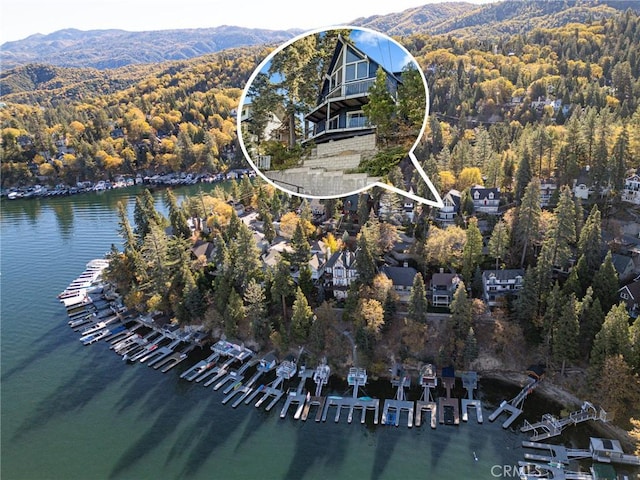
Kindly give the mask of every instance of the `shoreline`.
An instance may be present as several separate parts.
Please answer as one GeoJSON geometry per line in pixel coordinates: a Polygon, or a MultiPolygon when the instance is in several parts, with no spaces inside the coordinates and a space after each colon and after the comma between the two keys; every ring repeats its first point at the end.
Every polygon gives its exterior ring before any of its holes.
{"type": "MultiPolygon", "coordinates": [[[[537,386],[535,391],[539,394],[546,400],[559,403],[562,407],[570,409],[579,408],[585,401],[546,379],[537,386]]],[[[609,436],[619,440],[625,450],[631,452],[635,450],[636,446],[628,431],[609,422],[593,421],[589,425],[600,434],[609,436]]],[[[516,386],[523,386],[529,377],[521,372],[505,370],[478,370],[478,374],[481,379],[493,380],[516,386]]]]}

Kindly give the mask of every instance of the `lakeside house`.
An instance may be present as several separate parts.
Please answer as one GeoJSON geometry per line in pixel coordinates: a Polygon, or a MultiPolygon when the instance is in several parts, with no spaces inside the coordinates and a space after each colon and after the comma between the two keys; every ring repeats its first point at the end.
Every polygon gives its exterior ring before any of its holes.
{"type": "Polygon", "coordinates": [[[333,149],[340,150],[338,146],[340,140],[364,136],[374,136],[375,128],[361,109],[369,100],[369,89],[374,84],[378,68],[385,72],[390,95],[394,98],[401,81],[398,74],[387,71],[384,67],[339,34],[333,55],[329,63],[316,106],[304,118],[313,125],[306,141],[312,140],[316,145],[332,142],[333,149]]]}
{"type": "Polygon", "coordinates": [[[548,207],[551,205],[551,201],[557,191],[558,187],[556,183],[553,179],[541,179],[540,184],[540,206],[544,208],[544,207],[548,207]]]}
{"type": "Polygon", "coordinates": [[[461,194],[458,190],[452,189],[443,197],[443,201],[444,207],[437,209],[436,221],[443,226],[451,225],[455,223],[455,218],[458,214],[460,210],[461,198],[461,194]]]}
{"type": "Polygon", "coordinates": [[[388,279],[392,281],[392,287],[398,296],[400,301],[404,302],[408,301],[412,288],[415,277],[418,273],[416,269],[408,266],[406,261],[402,267],[385,265],[380,268],[380,273],[384,274],[388,279]]]}
{"type": "Polygon", "coordinates": [[[429,293],[431,305],[438,307],[449,307],[450,304],[461,280],[461,278],[456,273],[445,273],[442,268],[439,273],[433,274],[429,283],[429,293]]]}
{"type": "Polygon", "coordinates": [[[325,266],[325,288],[333,293],[335,299],[344,299],[348,296],[347,291],[350,285],[355,282],[358,277],[356,266],[356,253],[346,249],[332,254],[325,266]]]}
{"type": "Polygon", "coordinates": [[[640,205],[640,175],[635,174],[625,179],[625,183],[624,188],[621,193],[621,201],[629,203],[636,205],[640,205]]]}
{"type": "Polygon", "coordinates": [[[498,211],[501,197],[499,188],[488,188],[476,185],[470,189],[470,193],[473,203],[475,213],[484,213],[492,215],[498,214],[498,211]]]}
{"type": "Polygon", "coordinates": [[[516,296],[523,285],[524,269],[505,269],[503,270],[486,270],[482,272],[483,293],[483,297],[488,306],[492,307],[497,306],[506,298],[516,296]]]}

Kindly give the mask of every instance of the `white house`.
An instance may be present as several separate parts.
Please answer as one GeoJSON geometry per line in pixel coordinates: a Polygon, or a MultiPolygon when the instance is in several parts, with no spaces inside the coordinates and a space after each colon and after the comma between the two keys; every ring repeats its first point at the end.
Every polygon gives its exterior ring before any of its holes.
{"type": "Polygon", "coordinates": [[[442,270],[438,273],[433,274],[429,285],[430,301],[433,306],[443,306],[448,307],[453,299],[453,296],[461,280],[457,274],[453,273],[444,273],[442,270]]]}
{"type": "Polygon", "coordinates": [[[350,285],[355,282],[358,277],[356,266],[356,254],[346,249],[335,253],[327,261],[325,268],[325,279],[326,277],[325,287],[332,291],[335,298],[339,299],[343,299],[347,297],[347,291],[350,285]]]}
{"type": "Polygon", "coordinates": [[[640,205],[640,175],[635,174],[625,180],[625,185],[621,195],[621,200],[625,202],[631,203],[636,205],[640,205]]]}
{"type": "Polygon", "coordinates": [[[500,190],[497,188],[487,188],[480,186],[473,186],[470,191],[471,196],[474,206],[474,211],[478,213],[497,214],[500,201],[500,190]]]}
{"type": "Polygon", "coordinates": [[[524,269],[506,269],[504,270],[487,270],[482,272],[483,292],[484,300],[490,306],[495,306],[499,305],[501,299],[511,296],[515,296],[523,285],[524,269]]]}
{"type": "Polygon", "coordinates": [[[457,190],[451,189],[443,198],[443,207],[437,210],[437,216],[436,220],[443,225],[450,225],[454,223],[455,217],[460,211],[461,193],[457,190]]]}
{"type": "Polygon", "coordinates": [[[540,207],[547,207],[551,204],[551,199],[557,190],[557,185],[553,179],[542,179],[540,183],[540,207]]]}

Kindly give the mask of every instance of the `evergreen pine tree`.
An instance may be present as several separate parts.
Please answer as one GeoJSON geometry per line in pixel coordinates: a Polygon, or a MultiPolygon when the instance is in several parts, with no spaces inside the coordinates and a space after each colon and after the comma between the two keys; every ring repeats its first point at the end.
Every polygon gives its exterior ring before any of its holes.
{"type": "Polygon", "coordinates": [[[524,266],[526,256],[531,245],[531,238],[537,235],[541,213],[539,191],[540,193],[540,182],[538,178],[534,178],[526,187],[517,215],[517,222],[514,228],[514,240],[521,254],[520,266],[524,266]]]}
{"type": "Polygon", "coordinates": [[[469,219],[467,231],[466,232],[466,240],[462,254],[462,273],[465,280],[470,284],[472,280],[472,276],[475,269],[479,264],[482,257],[483,242],[482,235],[478,227],[477,220],[475,217],[469,219]]]}
{"type": "Polygon", "coordinates": [[[611,251],[608,251],[603,262],[598,270],[593,277],[593,293],[595,297],[599,299],[603,310],[608,311],[619,301],[618,286],[618,276],[612,261],[611,251]]]}
{"type": "Polygon", "coordinates": [[[408,317],[412,320],[419,323],[427,323],[427,316],[428,302],[426,296],[426,291],[424,281],[421,273],[417,273],[414,278],[411,292],[408,304],[408,317]]]}

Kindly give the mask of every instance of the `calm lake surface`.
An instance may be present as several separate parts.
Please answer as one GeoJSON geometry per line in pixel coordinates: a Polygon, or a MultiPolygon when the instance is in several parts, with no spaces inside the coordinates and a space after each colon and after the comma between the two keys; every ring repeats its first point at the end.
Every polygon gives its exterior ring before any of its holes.
{"type": "MultiPolygon", "coordinates": [[[[116,202],[125,201],[131,214],[138,187],[59,198],[1,201],[1,479],[283,479],[470,479],[517,478],[509,469],[491,467],[516,464],[523,458],[522,435],[485,420],[500,400],[513,398],[518,388],[482,383],[479,395],[483,398],[485,423],[479,426],[474,420],[456,427],[418,428],[374,426],[347,424],[345,413],[339,423],[302,422],[278,417],[281,403],[268,413],[243,404],[236,409],[221,404],[223,393],[178,378],[181,372],[196,362],[190,359],[165,374],[141,364],[126,364],[102,342],[85,348],[67,324],[66,310],[56,297],[84,268],[89,260],[103,256],[114,242],[118,247],[116,202]]],[[[559,412],[535,395],[524,404],[528,418],[535,419],[546,411],[559,412]]],[[[213,186],[176,189],[177,197],[213,186]]],[[[366,392],[377,397],[375,384],[366,392]]],[[[161,209],[161,191],[154,193],[161,209]]]]}

